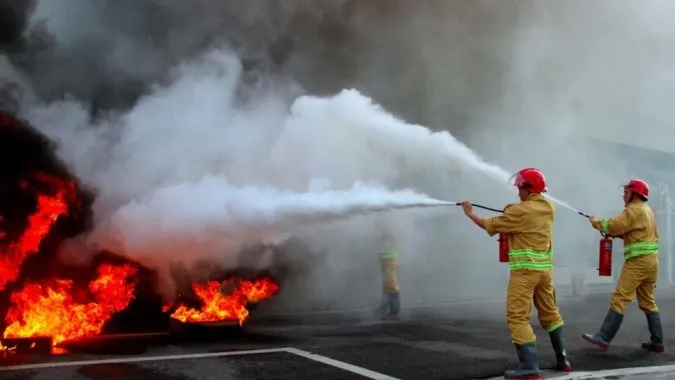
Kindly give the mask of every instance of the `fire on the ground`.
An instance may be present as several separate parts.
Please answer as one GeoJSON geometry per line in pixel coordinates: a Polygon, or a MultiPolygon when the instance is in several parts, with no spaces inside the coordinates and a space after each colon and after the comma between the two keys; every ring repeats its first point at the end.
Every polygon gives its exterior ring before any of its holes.
{"type": "MultiPolygon", "coordinates": [[[[43,172],[37,171],[25,174],[26,179],[14,184],[1,184],[5,186],[14,186],[25,194],[31,194],[34,198],[34,209],[27,215],[24,228],[19,234],[6,232],[4,220],[0,214],[0,294],[9,294],[8,310],[4,314],[4,321],[0,321],[0,335],[3,339],[51,336],[54,346],[66,340],[100,333],[105,323],[116,313],[125,309],[133,299],[138,281],[138,265],[131,263],[103,263],[98,265],[97,272],[86,286],[78,286],[72,278],[64,278],[48,273],[39,278],[23,278],[22,269],[27,260],[41,251],[41,247],[58,221],[81,206],[74,181],[43,172]]],[[[247,305],[272,297],[280,288],[271,278],[264,277],[252,280],[235,278],[227,280],[231,292],[223,293],[220,281],[209,281],[203,284],[193,284],[192,290],[203,306],[199,307],[180,305],[173,307],[171,317],[184,322],[205,322],[231,320],[244,324],[248,317],[247,305]]],[[[0,128],[22,128],[19,123],[0,112],[0,128]]],[[[12,349],[3,345],[0,338],[0,358],[12,349]]],[[[12,199],[0,199],[0,202],[12,202],[12,199]]]]}

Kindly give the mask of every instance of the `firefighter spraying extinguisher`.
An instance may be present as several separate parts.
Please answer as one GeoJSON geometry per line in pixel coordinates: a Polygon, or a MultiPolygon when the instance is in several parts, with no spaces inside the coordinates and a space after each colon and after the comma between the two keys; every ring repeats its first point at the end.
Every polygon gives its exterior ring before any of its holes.
{"type": "Polygon", "coordinates": [[[602,234],[603,237],[600,241],[599,250],[598,273],[599,276],[608,277],[612,276],[612,254],[613,242],[609,235],[602,234]]]}
{"type": "Polygon", "coordinates": [[[614,291],[610,299],[609,309],[601,326],[594,334],[583,334],[581,338],[605,351],[609,348],[623,321],[627,306],[636,298],[639,309],[645,313],[650,340],[641,344],[641,348],[652,352],[661,353],[665,351],[663,331],[659,308],[655,301],[655,291],[658,280],[659,268],[659,234],[655,214],[648,204],[649,186],[644,180],[632,179],[623,185],[623,196],[624,208],[620,214],[614,217],[601,219],[594,216],[587,217],[592,227],[602,233],[603,237],[600,246],[598,271],[600,276],[607,276],[611,275],[612,237],[623,239],[623,265],[614,291]]]}
{"type": "Polygon", "coordinates": [[[499,262],[502,263],[508,263],[509,261],[509,250],[508,235],[503,233],[500,233],[498,238],[499,244],[499,262]]]}
{"type": "Polygon", "coordinates": [[[555,206],[543,195],[547,190],[546,181],[542,172],[534,168],[527,168],[521,170],[512,177],[512,185],[518,189],[519,203],[506,206],[502,211],[503,215],[490,218],[480,218],[473,211],[474,204],[468,201],[461,202],[464,213],[475,225],[486,231],[489,236],[499,235],[499,262],[509,262],[509,278],[506,297],[506,318],[512,342],[518,355],[518,364],[516,368],[504,372],[504,379],[541,379],[541,374],[537,344],[537,338],[530,324],[533,303],[537,310],[540,324],[549,334],[556,361],[555,369],[564,372],[572,371],[566,352],[564,342],[564,322],[556,303],[552,272],[553,264],[553,254],[552,239],[555,211],[555,206]]]}

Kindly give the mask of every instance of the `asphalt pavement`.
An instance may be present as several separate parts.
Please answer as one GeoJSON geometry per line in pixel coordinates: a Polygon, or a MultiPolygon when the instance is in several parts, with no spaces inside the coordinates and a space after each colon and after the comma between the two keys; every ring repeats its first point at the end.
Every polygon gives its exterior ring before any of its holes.
{"type": "MultiPolygon", "coordinates": [[[[152,342],[150,346],[131,340],[121,345],[132,350],[121,350],[115,355],[103,352],[98,354],[74,353],[53,357],[16,357],[0,362],[0,377],[4,380],[53,379],[141,379],[145,380],[240,379],[381,379],[432,380],[487,379],[501,376],[504,370],[516,364],[515,351],[510,341],[503,317],[503,302],[436,306],[404,311],[401,322],[382,322],[335,315],[316,317],[313,324],[309,315],[302,318],[255,318],[239,334],[226,330],[212,329],[205,332],[211,341],[198,343],[152,342]]],[[[664,374],[642,374],[620,369],[651,366],[662,366],[675,363],[675,355],[668,348],[675,345],[675,296],[660,296],[667,349],[666,353],[657,354],[640,351],[640,342],[648,338],[645,318],[634,303],[630,306],[623,325],[609,351],[603,353],[579,338],[583,332],[595,332],[606,312],[609,295],[601,294],[582,299],[567,299],[559,301],[566,323],[568,352],[578,378],[591,379],[594,371],[606,371],[602,378],[643,380],[648,379],[675,379],[675,366],[664,374]]],[[[536,326],[540,344],[541,368],[553,368],[554,357],[546,332],[536,326]]],[[[547,377],[560,374],[547,370],[547,377]]]]}

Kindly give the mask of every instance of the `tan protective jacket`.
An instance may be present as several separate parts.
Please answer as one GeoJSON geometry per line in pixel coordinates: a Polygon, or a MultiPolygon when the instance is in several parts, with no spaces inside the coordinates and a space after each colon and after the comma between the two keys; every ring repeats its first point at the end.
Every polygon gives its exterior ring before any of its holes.
{"type": "Polygon", "coordinates": [[[555,206],[541,194],[530,194],[526,200],[506,208],[503,215],[485,220],[485,228],[490,237],[498,233],[508,234],[509,252],[509,266],[511,270],[523,269],[528,270],[550,270],[552,266],[552,258],[553,254],[552,247],[552,230],[555,213],[555,206]]]}
{"type": "Polygon", "coordinates": [[[622,238],[624,242],[624,259],[628,260],[632,258],[648,254],[658,254],[658,229],[655,216],[651,208],[645,201],[639,200],[634,200],[627,204],[623,211],[617,217],[606,219],[602,219],[592,223],[593,227],[610,236],[622,238]]]}
{"type": "Polygon", "coordinates": [[[392,293],[396,293],[400,291],[400,286],[398,282],[397,275],[398,261],[399,253],[396,247],[397,243],[392,231],[387,229],[380,232],[379,241],[381,243],[382,249],[378,254],[381,264],[381,269],[383,277],[383,285],[386,290],[392,293]]]}

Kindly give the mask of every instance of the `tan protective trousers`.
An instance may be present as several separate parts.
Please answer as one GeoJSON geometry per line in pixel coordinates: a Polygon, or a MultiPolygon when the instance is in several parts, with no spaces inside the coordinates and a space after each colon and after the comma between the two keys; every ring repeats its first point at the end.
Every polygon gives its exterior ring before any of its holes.
{"type": "Polygon", "coordinates": [[[506,312],[507,324],[514,344],[527,344],[537,340],[530,323],[533,301],[538,313],[538,318],[542,327],[550,332],[558,328],[564,324],[556,300],[555,289],[553,285],[552,271],[518,269],[510,272],[509,282],[507,292],[506,312]]]}
{"type": "Polygon", "coordinates": [[[383,283],[384,289],[391,293],[398,293],[400,289],[397,278],[397,270],[398,262],[397,258],[383,258],[385,259],[380,259],[381,263],[381,267],[383,279],[383,283]]]}
{"type": "Polygon", "coordinates": [[[634,296],[636,295],[639,307],[642,311],[650,313],[658,312],[659,309],[655,301],[655,290],[658,277],[659,267],[659,260],[657,254],[650,254],[631,258],[625,262],[622,268],[616,289],[611,297],[610,304],[610,308],[615,312],[623,314],[628,304],[632,302],[634,296]]]}

